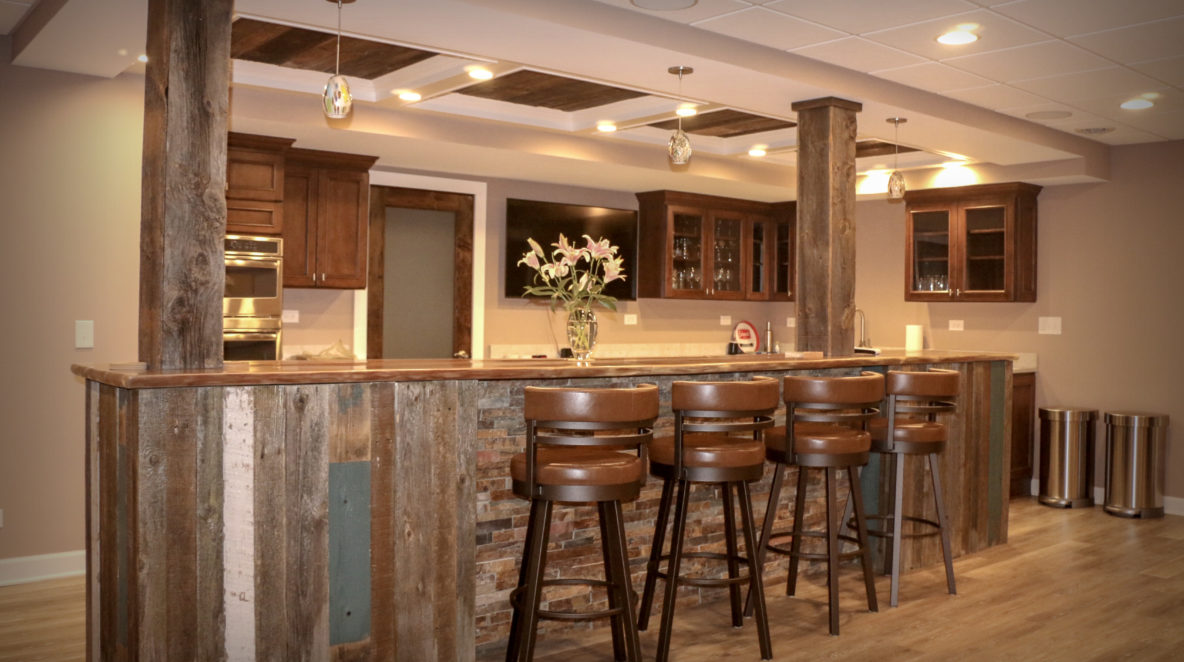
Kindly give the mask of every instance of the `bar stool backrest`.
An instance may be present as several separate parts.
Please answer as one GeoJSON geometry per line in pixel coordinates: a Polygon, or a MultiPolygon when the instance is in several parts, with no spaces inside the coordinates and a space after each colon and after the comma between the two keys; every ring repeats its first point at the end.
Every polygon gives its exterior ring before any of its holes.
{"type": "Polygon", "coordinates": [[[671,408],[675,415],[675,475],[681,475],[682,468],[683,438],[684,433],[714,433],[732,437],[748,432],[747,439],[760,439],[761,431],[774,425],[773,415],[780,403],[780,386],[776,378],[756,376],[746,381],[677,381],[672,384],[671,408]]]}
{"type": "Polygon", "coordinates": [[[927,371],[906,372],[902,371],[890,371],[887,375],[886,389],[889,397],[889,418],[901,414],[914,417],[923,416],[932,421],[937,414],[953,411],[956,407],[955,400],[959,392],[960,374],[955,370],[932,369],[927,371]]]}
{"type": "Polygon", "coordinates": [[[524,391],[524,415],[527,425],[526,443],[527,481],[528,493],[534,494],[537,451],[540,446],[596,448],[610,450],[635,450],[645,464],[647,447],[652,438],[652,428],[659,412],[658,387],[652,384],[642,384],[630,387],[580,388],[527,386],[524,391]]]}
{"type": "Polygon", "coordinates": [[[864,371],[859,376],[841,377],[790,376],[784,377],[783,398],[787,405],[787,432],[792,436],[792,425],[796,422],[807,422],[839,424],[861,429],[867,420],[877,415],[885,392],[885,381],[882,374],[864,371]]]}

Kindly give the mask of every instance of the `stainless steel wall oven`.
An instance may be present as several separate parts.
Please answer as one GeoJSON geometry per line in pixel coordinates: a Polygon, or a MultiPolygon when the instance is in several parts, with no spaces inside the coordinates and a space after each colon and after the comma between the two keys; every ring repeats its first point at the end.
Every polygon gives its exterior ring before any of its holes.
{"type": "Polygon", "coordinates": [[[282,239],[274,237],[227,235],[225,242],[225,261],[226,275],[223,305],[224,360],[273,360],[281,358],[282,336],[282,239]]]}

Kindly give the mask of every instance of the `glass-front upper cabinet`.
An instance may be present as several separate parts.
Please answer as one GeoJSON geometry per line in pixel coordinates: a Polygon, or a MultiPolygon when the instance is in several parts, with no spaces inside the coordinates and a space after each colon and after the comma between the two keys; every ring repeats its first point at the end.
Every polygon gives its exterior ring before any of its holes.
{"type": "Polygon", "coordinates": [[[704,262],[705,231],[704,222],[705,218],[700,210],[671,209],[671,216],[673,229],[670,252],[672,264],[669,276],[670,290],[691,293],[703,291],[705,267],[704,262]]]}
{"type": "Polygon", "coordinates": [[[1036,301],[1036,197],[1042,187],[1020,183],[1010,183],[915,191],[906,192],[906,253],[905,299],[916,301],[1036,301]]]}
{"type": "Polygon", "coordinates": [[[712,213],[712,235],[713,245],[711,282],[710,295],[719,298],[744,298],[744,287],[745,275],[742,265],[743,252],[744,220],[741,215],[732,213],[717,213],[712,213]]]}

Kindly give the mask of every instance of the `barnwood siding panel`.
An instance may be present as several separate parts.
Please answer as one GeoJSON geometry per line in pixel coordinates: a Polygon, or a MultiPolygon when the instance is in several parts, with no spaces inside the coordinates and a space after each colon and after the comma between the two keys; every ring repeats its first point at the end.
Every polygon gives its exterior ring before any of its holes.
{"type": "Polygon", "coordinates": [[[85,401],[87,421],[86,429],[85,490],[87,497],[85,521],[87,534],[86,545],[87,554],[86,563],[86,647],[88,660],[94,659],[100,651],[100,618],[103,613],[101,599],[100,568],[102,559],[101,528],[102,519],[100,462],[103,456],[100,451],[100,440],[104,438],[101,431],[102,412],[99,404],[103,387],[96,382],[87,382],[85,401]]]}
{"type": "Polygon", "coordinates": [[[329,450],[329,463],[339,463],[365,461],[370,461],[370,386],[362,384],[344,384],[334,386],[328,400],[329,450]]]}
{"type": "Polygon", "coordinates": [[[436,597],[433,592],[432,567],[437,561],[436,554],[447,555],[447,551],[431,548],[436,513],[446,511],[447,505],[431,503],[431,445],[442,441],[433,437],[428,428],[431,410],[435,404],[433,389],[435,382],[421,383],[399,383],[395,385],[395,487],[394,538],[396,542],[395,579],[396,660],[437,660],[433,632],[433,603],[436,597]],[[399,550],[433,550],[430,554],[399,554],[399,550]]]}
{"type": "Polygon", "coordinates": [[[224,388],[188,389],[195,399],[201,426],[194,441],[196,456],[195,478],[196,576],[196,602],[194,615],[197,621],[194,631],[197,638],[193,659],[201,662],[226,660],[223,548],[224,519],[223,508],[224,489],[223,458],[223,414],[225,401],[224,388]]]}
{"type": "Polygon", "coordinates": [[[254,572],[255,656],[261,662],[287,662],[288,610],[287,509],[288,497],[286,477],[285,401],[282,389],[292,387],[263,386],[253,388],[254,490],[254,572]]]}
{"type": "Polygon", "coordinates": [[[223,475],[224,486],[223,505],[224,532],[222,549],[225,615],[226,658],[232,662],[257,659],[255,640],[256,625],[255,564],[255,499],[254,460],[255,452],[253,415],[254,407],[253,389],[240,387],[224,388],[223,475]]]}
{"type": "Polygon", "coordinates": [[[91,660],[109,660],[126,659],[126,651],[123,657],[116,654],[116,620],[129,605],[119,603],[119,581],[127,582],[128,577],[118,577],[116,561],[117,556],[116,537],[118,529],[118,509],[128,505],[119,503],[117,497],[117,457],[119,437],[119,415],[116,388],[102,384],[98,389],[98,437],[95,441],[97,456],[97,483],[95,487],[98,500],[99,521],[95,533],[99,543],[99,555],[91,561],[98,574],[91,580],[97,593],[94,597],[99,607],[98,629],[102,632],[98,646],[90,650],[91,660]]]}
{"type": "Polygon", "coordinates": [[[478,441],[477,437],[478,385],[476,381],[456,382],[457,392],[456,407],[452,414],[455,424],[450,433],[455,445],[452,459],[455,469],[453,489],[457,516],[456,529],[457,552],[455,571],[456,594],[451,604],[456,607],[452,613],[456,624],[456,630],[453,638],[455,658],[458,662],[473,662],[475,658],[476,627],[474,617],[476,601],[476,552],[473,543],[476,538],[476,474],[478,441]]]}
{"type": "Polygon", "coordinates": [[[286,635],[287,647],[286,659],[295,662],[329,662],[328,533],[328,400],[333,394],[333,385],[320,386],[293,386],[284,388],[285,405],[286,556],[288,622],[286,635]]]}
{"type": "Polygon", "coordinates": [[[114,560],[116,571],[116,600],[119,606],[116,618],[116,649],[121,657],[134,659],[138,644],[138,620],[135,607],[138,603],[138,592],[135,580],[137,572],[134,566],[138,544],[137,537],[137,512],[134,507],[137,491],[137,450],[136,421],[139,399],[135,392],[120,389],[115,391],[117,441],[112,448],[115,458],[114,470],[109,477],[115,484],[113,506],[115,517],[115,549],[107,556],[114,560]]]}
{"type": "Polygon", "coordinates": [[[395,655],[395,616],[398,606],[395,601],[395,581],[396,545],[393,519],[396,507],[394,439],[395,423],[395,383],[379,383],[371,385],[371,608],[371,638],[375,660],[392,660],[395,655]]]}

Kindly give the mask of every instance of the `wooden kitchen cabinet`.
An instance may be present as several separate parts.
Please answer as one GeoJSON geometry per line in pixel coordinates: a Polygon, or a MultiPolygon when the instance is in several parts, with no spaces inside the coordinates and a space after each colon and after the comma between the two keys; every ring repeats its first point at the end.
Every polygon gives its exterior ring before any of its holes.
{"type": "Polygon", "coordinates": [[[792,215],[785,217],[787,206],[673,191],[651,191],[637,194],[640,209],[639,230],[640,254],[647,257],[638,264],[638,296],[645,298],[740,300],[792,299],[792,267],[792,215]]]}
{"type": "Polygon", "coordinates": [[[1042,187],[1024,183],[1007,183],[911,191],[906,193],[906,246],[905,301],[1036,301],[1037,196],[1042,187]]]}
{"type": "Polygon", "coordinates": [[[1034,475],[1035,419],[1035,373],[1020,373],[1013,375],[1012,403],[1013,401],[1011,451],[1010,496],[1031,496],[1031,481],[1034,475]]]}
{"type": "Polygon", "coordinates": [[[341,154],[316,150],[292,149],[287,154],[284,189],[283,222],[284,254],[284,286],[289,287],[359,289],[366,287],[369,184],[368,171],[378,157],[341,154]]]}
{"type": "Polygon", "coordinates": [[[285,154],[295,140],[230,132],[228,136],[226,187],[227,217],[227,233],[247,235],[276,235],[282,233],[285,165],[285,154]]]}

